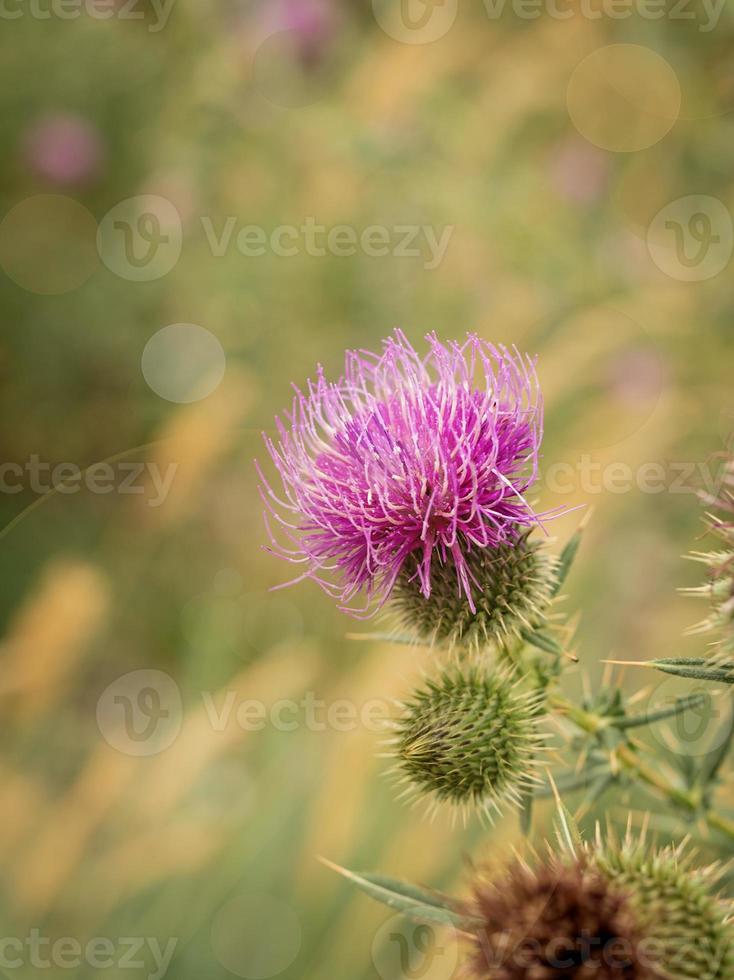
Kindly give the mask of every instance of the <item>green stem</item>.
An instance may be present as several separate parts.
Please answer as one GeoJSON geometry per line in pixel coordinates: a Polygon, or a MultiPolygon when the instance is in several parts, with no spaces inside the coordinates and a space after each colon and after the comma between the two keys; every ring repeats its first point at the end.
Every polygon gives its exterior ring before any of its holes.
{"type": "Polygon", "coordinates": [[[616,750],[616,757],[626,769],[637,774],[644,783],[660,792],[665,798],[682,808],[694,813],[700,809],[700,800],[694,795],[671,784],[655,769],[645,763],[629,746],[621,745],[616,750]]]}
{"type": "MultiPolygon", "coordinates": [[[[630,746],[622,744],[615,749],[615,757],[629,772],[633,772],[646,784],[654,789],[670,802],[692,814],[701,814],[709,828],[716,830],[728,837],[734,843],[734,821],[712,810],[701,810],[702,799],[698,795],[679,788],[672,784],[659,772],[643,760],[630,746]]],[[[583,731],[594,735],[610,726],[610,720],[591,713],[567,701],[560,694],[553,694],[549,699],[549,705],[561,712],[583,731]]]]}

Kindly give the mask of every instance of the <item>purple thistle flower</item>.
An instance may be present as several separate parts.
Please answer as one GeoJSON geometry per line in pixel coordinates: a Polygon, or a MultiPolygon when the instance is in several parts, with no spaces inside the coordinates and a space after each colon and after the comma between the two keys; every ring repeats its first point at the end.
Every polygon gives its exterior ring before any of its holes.
{"type": "Polygon", "coordinates": [[[283,483],[284,499],[278,498],[258,466],[272,552],[306,568],[295,581],[310,577],[345,606],[360,591],[366,595],[365,613],[373,601],[385,603],[407,558],[414,554],[421,593],[429,597],[432,561],[454,564],[458,594],[465,594],[473,612],[472,579],[465,556],[474,548],[490,548],[517,540],[523,529],[541,522],[523,496],[536,477],[543,413],[534,361],[516,350],[495,346],[470,333],[464,342],[441,343],[434,334],[428,335],[429,354],[422,360],[399,329],[380,353],[347,351],[344,376],[334,384],[325,379],[321,365],[304,393],[296,386],[291,411],[276,421],[280,441],[263,438],[283,483]],[[277,543],[268,514],[273,517],[289,545],[277,543]]]}

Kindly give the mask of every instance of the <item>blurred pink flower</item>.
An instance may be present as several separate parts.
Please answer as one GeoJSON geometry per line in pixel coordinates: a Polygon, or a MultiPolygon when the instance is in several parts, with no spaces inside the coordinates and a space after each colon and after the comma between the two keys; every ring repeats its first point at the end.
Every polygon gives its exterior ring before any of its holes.
{"type": "Polygon", "coordinates": [[[609,179],[609,154],[583,140],[573,136],[556,147],[550,162],[550,175],[552,185],[559,194],[577,204],[586,204],[595,201],[603,194],[609,179]]]}
{"type": "Polygon", "coordinates": [[[98,177],[105,155],[102,139],[94,126],[79,116],[59,113],[41,117],[30,126],[23,137],[23,156],[28,169],[37,176],[59,185],[69,186],[88,183],[98,177]]]}
{"type": "Polygon", "coordinates": [[[269,0],[265,17],[265,26],[268,33],[289,32],[292,36],[298,55],[305,61],[318,60],[337,31],[340,21],[340,14],[332,0],[269,0]]]}
{"type": "Polygon", "coordinates": [[[667,372],[659,356],[652,350],[640,347],[626,349],[617,355],[610,364],[608,375],[609,388],[615,397],[624,404],[632,406],[648,403],[658,398],[667,381],[667,372]]]}

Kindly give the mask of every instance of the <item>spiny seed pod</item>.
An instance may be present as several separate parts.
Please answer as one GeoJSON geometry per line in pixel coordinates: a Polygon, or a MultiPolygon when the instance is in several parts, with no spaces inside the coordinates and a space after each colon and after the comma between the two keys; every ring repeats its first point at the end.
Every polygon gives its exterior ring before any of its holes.
{"type": "Polygon", "coordinates": [[[450,560],[444,562],[434,561],[431,566],[430,594],[426,599],[416,572],[417,557],[406,563],[398,577],[389,602],[404,627],[420,639],[428,642],[475,648],[491,641],[501,642],[538,622],[550,603],[556,582],[557,560],[524,535],[518,541],[491,548],[473,548],[465,557],[469,579],[475,584],[473,604],[456,588],[456,572],[450,560]]]}
{"type": "Polygon", "coordinates": [[[535,779],[536,758],[541,748],[542,737],[537,730],[538,716],[541,710],[540,695],[521,690],[518,682],[506,673],[480,668],[460,670],[452,667],[414,693],[396,724],[391,746],[397,761],[396,771],[407,785],[404,795],[433,797],[434,804],[445,801],[464,807],[465,813],[474,806],[489,817],[491,810],[499,812],[501,803],[507,800],[518,802],[521,794],[535,779]]]}
{"type": "Polygon", "coordinates": [[[613,883],[627,892],[638,920],[648,938],[657,948],[664,976],[682,980],[730,980],[734,975],[734,928],[731,904],[719,901],[716,890],[721,871],[717,866],[693,868],[693,854],[684,852],[682,847],[671,847],[651,853],[642,841],[634,841],[629,834],[621,848],[612,841],[605,843],[599,838],[592,860],[596,868],[613,883]]]}
{"type": "Polygon", "coordinates": [[[518,860],[495,880],[480,879],[474,886],[474,899],[467,911],[480,923],[473,938],[468,973],[479,980],[550,980],[554,977],[580,980],[660,980],[663,976],[645,945],[646,935],[629,894],[588,862],[585,858],[551,858],[532,867],[518,860]]]}

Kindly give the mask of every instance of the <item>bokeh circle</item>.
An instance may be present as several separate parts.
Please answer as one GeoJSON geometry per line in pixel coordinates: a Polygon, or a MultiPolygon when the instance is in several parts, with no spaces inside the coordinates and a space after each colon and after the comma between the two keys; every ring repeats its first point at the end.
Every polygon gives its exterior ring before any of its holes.
{"type": "Polygon", "coordinates": [[[682,98],[681,88],[677,75],[666,59],[652,49],[636,44],[612,44],[593,51],[578,64],[569,81],[567,92],[567,105],[570,117],[577,130],[591,143],[603,149],[618,152],[636,152],[652,146],[666,136],[679,117],[682,98]]]}
{"type": "Polygon", "coordinates": [[[0,264],[9,278],[28,291],[40,295],[57,295],[69,292],[83,285],[97,268],[98,260],[95,244],[97,226],[94,217],[83,205],[68,196],[52,194],[42,194],[27,198],[17,204],[5,215],[0,226],[0,264]]]}
{"type": "Polygon", "coordinates": [[[290,905],[271,895],[257,892],[237,895],[221,908],[212,922],[210,936],[212,949],[218,962],[233,974],[246,980],[268,980],[287,970],[298,957],[302,941],[302,928],[298,914],[290,905]]]}
{"type": "Polygon", "coordinates": [[[141,360],[142,373],[149,387],[162,398],[175,403],[188,403],[200,400],[211,394],[221,382],[226,369],[226,357],[221,344],[212,332],[201,326],[190,323],[176,323],[161,328],[149,340],[144,348],[141,360]]]}

